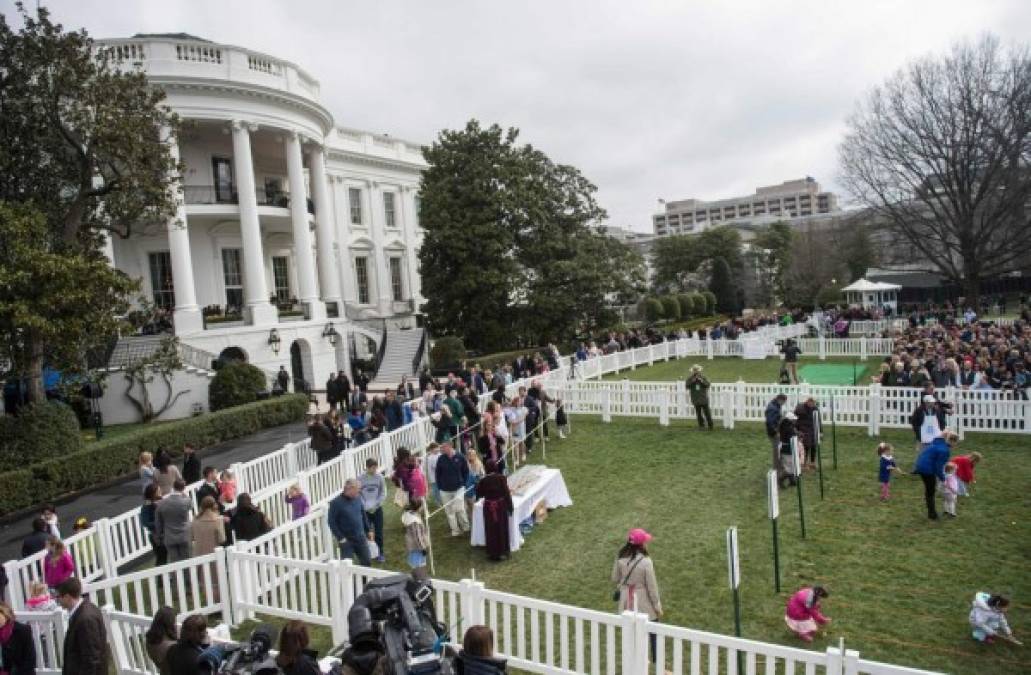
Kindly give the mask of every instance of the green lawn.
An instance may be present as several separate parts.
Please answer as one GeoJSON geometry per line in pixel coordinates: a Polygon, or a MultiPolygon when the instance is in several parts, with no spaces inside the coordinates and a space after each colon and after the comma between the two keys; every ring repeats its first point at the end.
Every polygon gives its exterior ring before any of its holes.
{"type": "Polygon", "coordinates": [[[79,431],[84,443],[93,443],[99,440],[106,440],[119,437],[135,431],[147,426],[151,426],[163,423],[161,422],[154,422],[149,425],[138,423],[104,426],[103,429],[103,435],[101,439],[97,439],[94,428],[84,428],[79,431]]]}
{"type": "MultiPolygon", "coordinates": [[[[658,381],[681,380],[689,378],[691,366],[697,363],[703,367],[703,372],[711,382],[734,382],[740,379],[746,382],[760,383],[777,382],[781,364],[781,359],[770,357],[763,360],[749,360],[733,357],[721,357],[710,360],[700,357],[658,362],[653,366],[627,370],[606,376],[607,380],[627,379],[641,381],[658,381]]],[[[880,365],[881,357],[870,357],[865,362],[858,359],[830,358],[823,361],[816,358],[803,358],[799,362],[800,372],[806,365],[823,364],[832,364],[840,366],[847,371],[847,376],[842,383],[852,384],[852,368],[855,367],[855,379],[860,384],[869,384],[869,375],[876,372],[880,365]]]]}
{"type": "MultiPolygon", "coordinates": [[[[975,497],[962,500],[957,521],[928,522],[923,511],[921,484],[908,474],[896,479],[890,503],[877,500],[875,441],[856,429],[838,429],[838,470],[832,469],[830,447],[825,456],[826,499],[821,501],[815,475],[804,482],[808,539],[801,540],[795,492],[781,494],[782,593],[773,592],[770,525],[766,517],[764,480],[769,450],[759,425],[742,425],[733,431],[700,432],[684,422],[665,428],[650,420],[618,418],[608,425],[592,418],[574,417],[572,438],[549,444],[547,464],[561,468],[576,505],[553,512],[508,562],[489,563],[483,550],[450,538],[442,514],[433,523],[437,577],[451,580],[475,576],[493,588],[600,610],[612,610],[610,574],[613,557],[629,528],[642,525],[656,536],[652,545],[668,623],[725,633],[733,630],[724,551],[724,533],[727,526],[738,525],[741,546],[743,632],[746,637],[797,646],[782,622],[787,594],[803,584],[825,583],[832,592],[824,610],[835,619],[827,636],[812,646],[820,650],[842,638],[866,658],[958,673],[1028,673],[1026,650],[1004,643],[986,649],[971,641],[967,628],[968,607],[975,590],[1008,593],[1014,600],[1009,619],[1020,635],[1031,625],[1029,542],[1031,538],[1031,496],[1027,467],[1027,438],[971,434],[960,449],[985,452],[975,497]]],[[[391,567],[403,568],[403,536],[396,510],[387,514],[387,557],[391,567]]],[[[883,437],[896,445],[900,466],[908,468],[914,456],[909,434],[897,431],[883,437]]],[[[316,630],[319,647],[328,647],[328,635],[316,630]]]]}

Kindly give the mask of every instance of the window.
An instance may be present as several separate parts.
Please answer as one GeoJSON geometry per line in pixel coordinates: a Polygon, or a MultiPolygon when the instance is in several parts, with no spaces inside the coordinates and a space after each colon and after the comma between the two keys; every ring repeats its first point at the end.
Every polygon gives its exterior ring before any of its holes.
{"type": "Polygon", "coordinates": [[[383,192],[383,199],[385,222],[385,226],[388,228],[396,228],[395,203],[395,195],[391,192],[383,192]]]}
{"type": "Polygon", "coordinates": [[[420,219],[421,200],[419,196],[414,197],[415,222],[418,223],[420,219]]]}
{"type": "Polygon", "coordinates": [[[285,303],[289,302],[291,296],[290,294],[288,268],[288,258],[285,256],[272,256],[274,291],[278,303],[285,303]]]}
{"type": "Polygon", "coordinates": [[[232,165],[230,160],[226,158],[212,157],[213,178],[213,182],[215,201],[219,203],[231,203],[235,202],[235,188],[233,180],[232,165]]]}
{"type": "Polygon", "coordinates": [[[156,307],[167,310],[173,309],[175,305],[174,289],[169,250],[149,253],[149,263],[151,283],[153,294],[153,301],[156,307]]]}
{"type": "Polygon", "coordinates": [[[402,258],[396,257],[390,257],[389,261],[392,291],[393,301],[402,301],[404,298],[402,278],[402,258]]]}
{"type": "Polygon", "coordinates": [[[348,197],[350,209],[350,219],[352,224],[362,225],[362,210],[361,203],[362,191],[358,188],[349,188],[348,193],[348,197]]]}
{"type": "Polygon", "coordinates": [[[241,260],[241,249],[231,249],[227,248],[221,250],[225,290],[227,313],[241,311],[243,306],[243,284],[241,260]]]}
{"type": "Polygon", "coordinates": [[[369,284],[368,261],[367,257],[355,257],[355,267],[358,295],[358,304],[370,304],[369,284]]]}

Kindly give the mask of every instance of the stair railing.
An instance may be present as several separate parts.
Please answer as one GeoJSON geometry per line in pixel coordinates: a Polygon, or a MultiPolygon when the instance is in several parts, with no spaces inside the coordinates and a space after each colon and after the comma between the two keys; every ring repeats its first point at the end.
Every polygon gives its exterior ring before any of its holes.
{"type": "Polygon", "coordinates": [[[412,362],[412,367],[410,372],[413,374],[417,374],[422,363],[426,348],[427,342],[427,331],[423,328],[421,338],[419,344],[412,362]]]}
{"type": "Polygon", "coordinates": [[[382,326],[381,339],[377,351],[374,364],[373,373],[373,378],[377,375],[382,364],[385,353],[387,341],[387,322],[385,318],[382,321],[382,326]]]}

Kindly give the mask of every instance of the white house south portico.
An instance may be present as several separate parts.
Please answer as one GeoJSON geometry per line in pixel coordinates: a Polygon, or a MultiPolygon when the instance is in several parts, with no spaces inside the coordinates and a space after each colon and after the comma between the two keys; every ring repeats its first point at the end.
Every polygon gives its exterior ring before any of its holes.
{"type": "Polygon", "coordinates": [[[262,54],[185,35],[139,35],[133,38],[98,41],[99,48],[109,50],[122,68],[138,69],[167,93],[167,103],[183,122],[176,138],[168,129],[164,135],[182,166],[175,214],[166,224],[144,224],[128,238],[110,241],[109,252],[113,265],[141,281],[143,294],[171,317],[171,328],[184,344],[204,357],[231,349],[269,372],[284,364],[293,377],[320,387],[331,371],[349,368],[349,332],[379,339],[385,329],[415,328],[417,307],[421,304],[417,254],[421,236],[417,216],[417,186],[425,163],[418,145],[388,137],[335,126],[332,115],[319,103],[319,82],[296,65],[262,54]],[[272,338],[273,328],[285,353],[280,354],[272,338]]]}

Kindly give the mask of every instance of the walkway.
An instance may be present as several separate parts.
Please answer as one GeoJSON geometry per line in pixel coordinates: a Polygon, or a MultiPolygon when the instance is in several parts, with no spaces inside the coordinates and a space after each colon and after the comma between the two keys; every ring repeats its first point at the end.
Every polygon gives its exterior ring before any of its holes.
{"type": "MultiPolygon", "coordinates": [[[[81,495],[73,500],[57,504],[62,533],[66,536],[71,534],[74,520],[84,515],[92,522],[99,518],[115,516],[130,510],[142,503],[135,478],[81,495]]],[[[247,461],[278,449],[287,443],[300,440],[307,435],[303,422],[296,422],[259,431],[251,435],[210,447],[200,452],[202,466],[211,465],[221,469],[233,463],[247,461]]],[[[16,558],[20,555],[22,539],[31,531],[31,523],[35,513],[0,526],[0,562],[16,558]]]]}

